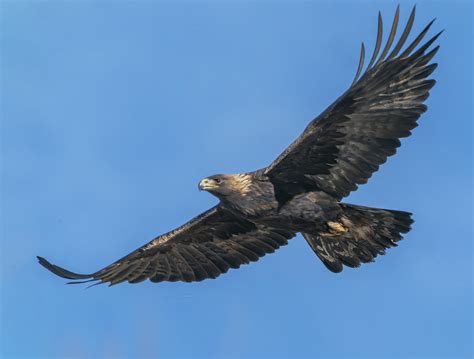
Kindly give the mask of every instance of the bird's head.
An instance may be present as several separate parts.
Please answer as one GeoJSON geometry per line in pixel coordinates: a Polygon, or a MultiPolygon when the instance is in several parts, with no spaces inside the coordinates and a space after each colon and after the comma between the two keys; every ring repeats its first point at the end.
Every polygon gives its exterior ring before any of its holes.
{"type": "Polygon", "coordinates": [[[251,177],[247,174],[218,174],[205,178],[199,182],[198,189],[207,191],[216,196],[220,198],[225,197],[236,194],[241,195],[247,193],[249,188],[251,184],[251,177]]]}

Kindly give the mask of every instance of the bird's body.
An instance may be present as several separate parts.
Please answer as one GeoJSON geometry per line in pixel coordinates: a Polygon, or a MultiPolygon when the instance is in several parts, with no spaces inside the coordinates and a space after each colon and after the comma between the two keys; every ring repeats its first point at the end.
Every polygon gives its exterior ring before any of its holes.
{"type": "Polygon", "coordinates": [[[323,228],[326,222],[335,220],[342,212],[338,203],[334,198],[322,191],[314,191],[298,194],[284,203],[280,203],[276,196],[273,184],[263,170],[249,173],[230,175],[218,175],[223,183],[229,182],[236,191],[230,191],[224,194],[212,191],[220,200],[220,207],[231,214],[244,218],[258,225],[289,230],[294,232],[317,233],[323,228]]]}
{"type": "Polygon", "coordinates": [[[362,263],[371,262],[388,248],[394,247],[413,222],[408,212],[371,208],[345,203],[341,200],[367,181],[400,145],[400,138],[408,137],[417,125],[417,119],[428,109],[424,103],[436,81],[427,79],[436,68],[436,64],[429,64],[440,46],[428,51],[438,34],[419,47],[432,22],[402,51],[414,21],[415,8],[398,42],[392,47],[399,19],[398,7],[386,44],[380,54],[382,38],[382,19],[379,13],[378,33],[374,52],[366,69],[359,78],[363,67],[365,51],[362,45],[360,64],[353,83],[346,92],[310,123],[299,137],[269,166],[253,172],[230,175],[216,175],[205,178],[199,184],[199,189],[208,191],[220,200],[218,205],[201,214],[177,229],[159,236],[140,248],[99,271],[89,274],[78,274],[66,270],[38,257],[41,264],[54,273],[65,278],[115,284],[125,281],[137,283],[149,278],[152,282],[171,281],[196,281],[216,277],[232,268],[254,261],[286,244],[288,240],[301,233],[314,252],[332,272],[340,272],[344,266],[357,267],[362,263]]]}

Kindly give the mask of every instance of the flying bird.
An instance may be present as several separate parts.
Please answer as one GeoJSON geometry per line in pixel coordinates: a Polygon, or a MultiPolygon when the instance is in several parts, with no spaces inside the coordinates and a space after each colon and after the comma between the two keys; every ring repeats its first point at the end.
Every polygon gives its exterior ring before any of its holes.
{"type": "Polygon", "coordinates": [[[441,32],[420,45],[434,20],[430,22],[412,42],[404,48],[415,18],[414,7],[401,35],[394,45],[399,19],[398,7],[386,42],[382,49],[383,21],[379,11],[378,28],[374,51],[364,71],[365,48],[362,42],[358,68],[351,86],[334,102],[309,124],[298,138],[267,167],[248,173],[212,175],[199,182],[199,189],[209,192],[220,200],[218,205],[197,216],[182,226],[160,236],[103,269],[90,274],[76,274],[51,263],[39,256],[39,263],[58,276],[69,279],[74,283],[90,282],[116,284],[123,282],[137,283],[148,279],[153,282],[172,281],[192,282],[217,277],[232,268],[237,268],[275,251],[300,232],[314,252],[331,272],[342,272],[343,266],[354,267],[371,262],[388,248],[395,247],[412,225],[411,213],[393,210],[372,208],[342,202],[342,199],[367,181],[400,145],[400,139],[409,136],[427,107],[423,102],[428,98],[430,89],[435,85],[435,80],[428,78],[438,65],[430,62],[440,47],[430,48],[441,32]]]}

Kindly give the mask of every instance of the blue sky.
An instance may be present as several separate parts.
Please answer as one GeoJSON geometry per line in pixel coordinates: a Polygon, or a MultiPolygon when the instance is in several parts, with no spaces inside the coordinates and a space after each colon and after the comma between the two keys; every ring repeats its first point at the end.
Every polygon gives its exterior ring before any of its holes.
{"type": "MultiPolygon", "coordinates": [[[[1,2],[2,106],[1,358],[143,358],[147,357],[350,358],[466,358],[472,356],[472,38],[472,6],[471,2],[420,1],[413,34],[421,30],[430,19],[438,17],[431,34],[446,28],[436,60],[440,65],[433,77],[439,81],[428,101],[429,109],[411,138],[404,140],[402,148],[367,184],[347,199],[350,203],[412,211],[417,223],[400,246],[371,264],[336,275],[327,271],[300,236],[273,255],[214,280],[191,284],[177,283],[101,286],[86,290],[80,286],[69,286],[36,264],[36,254],[78,272],[90,272],[101,268],[160,234],[181,224],[216,203],[216,198],[197,190],[197,182],[206,175],[249,171],[269,164],[313,118],[344,91],[354,76],[361,40],[372,50],[376,34],[377,10],[382,11],[387,29],[397,4],[392,2],[181,2],[5,1],[1,2]]],[[[413,3],[400,1],[404,23],[413,3]]]]}

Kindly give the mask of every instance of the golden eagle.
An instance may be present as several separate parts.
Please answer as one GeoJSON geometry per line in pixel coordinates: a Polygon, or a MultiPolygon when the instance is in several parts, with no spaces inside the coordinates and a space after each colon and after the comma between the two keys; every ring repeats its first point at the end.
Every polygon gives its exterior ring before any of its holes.
{"type": "Polygon", "coordinates": [[[232,268],[237,268],[275,251],[298,233],[302,234],[314,252],[332,272],[341,272],[344,266],[357,267],[362,263],[372,262],[377,255],[384,254],[386,248],[394,247],[413,222],[410,213],[399,211],[364,207],[340,202],[343,198],[366,182],[387,158],[395,154],[401,138],[408,137],[417,125],[417,119],[428,109],[424,103],[436,81],[427,78],[438,65],[430,62],[440,47],[429,48],[442,32],[419,46],[434,21],[431,21],[407,48],[403,48],[414,22],[415,12],[414,7],[399,39],[393,47],[399,18],[398,6],[385,47],[381,48],[383,26],[380,12],[378,19],[378,29],[374,51],[364,72],[360,77],[364,64],[365,50],[362,42],[359,65],[353,82],[348,90],[308,125],[301,135],[268,167],[249,173],[216,175],[203,179],[198,188],[209,192],[220,200],[218,205],[199,215],[179,228],[157,237],[145,245],[105,268],[91,274],[75,274],[38,257],[40,264],[55,274],[78,283],[89,281],[114,284],[126,281],[136,283],[149,279],[153,282],[170,281],[192,282],[216,277],[232,268]]]}

